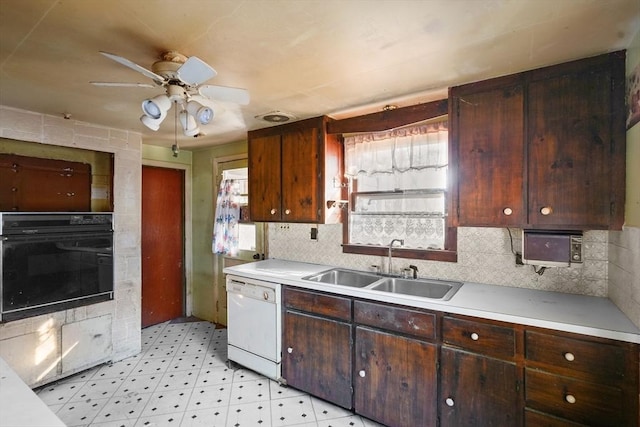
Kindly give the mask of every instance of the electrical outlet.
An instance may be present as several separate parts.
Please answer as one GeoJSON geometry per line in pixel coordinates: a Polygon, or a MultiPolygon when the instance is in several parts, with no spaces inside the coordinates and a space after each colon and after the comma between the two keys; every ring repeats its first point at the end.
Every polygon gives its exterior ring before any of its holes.
{"type": "Polygon", "coordinates": [[[520,266],[525,264],[523,262],[522,259],[522,254],[520,253],[516,253],[515,256],[515,262],[516,266],[520,266]]]}
{"type": "Polygon", "coordinates": [[[318,228],[316,227],[311,227],[310,236],[311,240],[316,241],[318,240],[318,228]]]}

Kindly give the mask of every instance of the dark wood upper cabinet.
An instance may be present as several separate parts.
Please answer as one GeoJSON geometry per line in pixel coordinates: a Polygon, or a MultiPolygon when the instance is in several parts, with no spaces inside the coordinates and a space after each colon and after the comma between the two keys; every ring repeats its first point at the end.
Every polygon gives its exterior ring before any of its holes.
{"type": "Polygon", "coordinates": [[[0,154],[0,211],[45,212],[68,211],[66,212],[91,211],[91,166],[85,163],[21,156],[10,154],[0,154]]]}
{"type": "Polygon", "coordinates": [[[326,134],[326,127],[330,119],[325,116],[248,132],[249,182],[249,201],[250,217],[252,221],[283,222],[337,223],[342,220],[341,209],[326,203],[330,200],[341,200],[345,198],[345,189],[341,186],[343,178],[343,148],[338,136],[326,134]]]}
{"type": "Polygon", "coordinates": [[[464,226],[513,226],[543,229],[620,229],[623,224],[625,179],[624,78],[625,51],[613,53],[481,82],[450,88],[450,97],[453,146],[457,147],[458,175],[458,224],[464,226]]]}

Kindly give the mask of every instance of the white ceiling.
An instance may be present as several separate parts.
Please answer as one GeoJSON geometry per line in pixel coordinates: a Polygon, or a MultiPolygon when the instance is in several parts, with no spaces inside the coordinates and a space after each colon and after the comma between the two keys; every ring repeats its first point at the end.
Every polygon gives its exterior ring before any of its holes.
{"type": "Polygon", "coordinates": [[[149,82],[146,77],[97,53],[102,50],[120,55],[148,69],[163,51],[176,50],[187,56],[197,56],[215,68],[218,73],[208,84],[247,88],[252,98],[247,107],[217,102],[216,119],[202,130],[207,135],[192,139],[178,134],[180,147],[193,148],[246,139],[246,131],[270,125],[254,117],[277,109],[304,118],[327,114],[337,119],[377,111],[387,104],[404,106],[445,98],[446,87],[626,48],[640,27],[640,0],[29,0],[0,0],[0,104],[58,116],[68,113],[73,119],[140,132],[146,144],[171,146],[174,136],[173,116],[167,118],[156,133],[139,123],[141,100],[163,93],[163,89],[95,87],[89,81],[149,82]]]}

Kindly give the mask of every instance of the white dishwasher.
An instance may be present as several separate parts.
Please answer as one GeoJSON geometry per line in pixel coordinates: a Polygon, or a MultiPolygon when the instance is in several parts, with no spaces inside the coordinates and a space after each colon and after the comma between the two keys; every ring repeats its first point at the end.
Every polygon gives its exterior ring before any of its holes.
{"type": "Polygon", "coordinates": [[[227,304],[228,359],[277,381],[281,379],[281,313],[280,309],[281,285],[277,283],[267,282],[229,275],[226,279],[227,295],[227,304]]]}

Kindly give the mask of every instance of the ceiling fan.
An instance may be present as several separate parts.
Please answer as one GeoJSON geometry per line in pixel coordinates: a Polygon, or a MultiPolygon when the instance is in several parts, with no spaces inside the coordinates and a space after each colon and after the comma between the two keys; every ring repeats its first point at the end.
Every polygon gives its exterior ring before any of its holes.
{"type": "Polygon", "coordinates": [[[161,87],[165,88],[165,93],[142,101],[142,109],[144,114],[140,117],[141,122],[151,130],[156,131],[165,118],[172,105],[176,105],[176,124],[179,120],[185,135],[194,137],[200,134],[199,124],[205,125],[211,122],[214,116],[213,107],[209,101],[213,100],[224,101],[245,105],[249,103],[249,94],[247,90],[239,88],[201,84],[217,75],[216,71],[206,63],[195,56],[187,57],[175,51],[169,51],[162,54],[160,60],[154,63],[149,70],[123,57],[107,52],[99,51],[104,56],[138,72],[151,79],[154,84],[142,83],[108,82],[90,82],[94,85],[99,86],[134,87],[161,87]]]}

